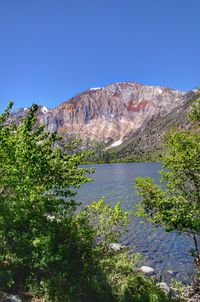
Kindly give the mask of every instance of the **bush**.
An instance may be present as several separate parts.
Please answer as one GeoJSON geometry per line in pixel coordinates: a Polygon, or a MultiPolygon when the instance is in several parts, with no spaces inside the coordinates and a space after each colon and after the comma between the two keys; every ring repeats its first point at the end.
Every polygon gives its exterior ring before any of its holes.
{"type": "Polygon", "coordinates": [[[131,259],[127,258],[126,251],[115,253],[108,248],[113,241],[118,241],[128,221],[128,213],[123,213],[119,203],[112,209],[101,200],[85,208],[78,208],[74,189],[91,180],[84,174],[89,171],[78,166],[87,154],[83,153],[67,153],[65,146],[59,147],[59,138],[57,134],[44,132],[44,126],[36,127],[36,119],[37,105],[32,106],[27,115],[18,124],[10,119],[9,113],[12,103],[0,117],[0,254],[0,286],[2,291],[18,294],[28,301],[33,297],[42,297],[47,301],[57,302],[66,301],[88,302],[99,301],[143,301],[147,302],[168,301],[167,297],[152,283],[136,272],[138,260],[136,255],[131,259]]]}

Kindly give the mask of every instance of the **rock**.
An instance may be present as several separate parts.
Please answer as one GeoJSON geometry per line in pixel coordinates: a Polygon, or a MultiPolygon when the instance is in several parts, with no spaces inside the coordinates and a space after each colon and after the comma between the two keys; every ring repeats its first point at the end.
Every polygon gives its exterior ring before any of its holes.
{"type": "Polygon", "coordinates": [[[21,302],[22,301],[20,297],[16,295],[14,296],[12,296],[11,301],[12,302],[21,302]]]}
{"type": "MultiPolygon", "coordinates": [[[[56,131],[64,137],[69,133],[80,136],[83,139],[90,138],[88,139],[107,142],[108,140],[112,139],[114,143],[120,144],[141,127],[145,128],[150,120],[159,116],[164,116],[173,110],[174,108],[183,104],[187,97],[188,93],[158,86],[148,86],[132,82],[123,82],[119,83],[115,83],[99,89],[90,89],[76,95],[69,100],[52,109],[48,109],[44,107],[40,106],[37,114],[38,124],[44,123],[47,131],[56,131]]],[[[27,114],[27,109],[21,108],[12,114],[18,119],[27,114]]]]}
{"type": "Polygon", "coordinates": [[[161,282],[157,284],[159,288],[163,290],[164,293],[168,294],[170,291],[170,289],[167,283],[165,282],[161,282]]]}
{"type": "Polygon", "coordinates": [[[148,266],[142,266],[140,269],[141,273],[142,272],[146,275],[152,275],[154,273],[154,269],[148,266]]]}
{"type": "Polygon", "coordinates": [[[124,249],[125,248],[124,245],[123,245],[119,243],[112,243],[109,245],[109,249],[113,251],[118,252],[124,249]]]}
{"type": "Polygon", "coordinates": [[[0,298],[0,302],[22,302],[21,298],[17,295],[9,295],[5,294],[0,298]]]}
{"type": "Polygon", "coordinates": [[[175,278],[177,274],[177,272],[176,271],[168,270],[167,269],[167,273],[170,277],[174,277],[175,278]]]}

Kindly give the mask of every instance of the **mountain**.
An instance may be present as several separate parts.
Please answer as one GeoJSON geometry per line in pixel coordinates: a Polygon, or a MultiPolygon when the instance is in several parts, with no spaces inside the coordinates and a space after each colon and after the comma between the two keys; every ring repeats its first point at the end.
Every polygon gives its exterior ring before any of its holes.
{"type": "MultiPolygon", "coordinates": [[[[199,90],[185,92],[158,86],[157,87],[144,85],[133,82],[125,82],[121,83],[116,83],[100,88],[92,88],[81,93],[75,96],[69,100],[52,109],[40,106],[37,112],[37,121],[38,125],[44,123],[47,131],[57,131],[63,138],[64,142],[69,141],[69,137],[77,137],[82,139],[82,147],[78,146],[78,150],[88,148],[97,151],[97,156],[88,160],[97,161],[134,161],[157,160],[163,149],[163,140],[165,133],[173,127],[189,127],[190,123],[187,117],[194,99],[199,95],[199,90]]],[[[20,108],[11,115],[18,120],[22,117],[27,114],[28,108],[20,108]]]]}
{"type": "MultiPolygon", "coordinates": [[[[38,123],[45,123],[47,131],[56,131],[62,135],[65,140],[67,136],[72,134],[81,138],[104,142],[111,147],[121,146],[130,139],[147,129],[152,121],[157,121],[168,115],[176,108],[181,108],[195,92],[188,92],[180,91],[158,86],[157,87],[140,84],[133,82],[124,82],[120,83],[116,83],[100,88],[92,88],[83,92],[78,94],[69,100],[52,109],[48,109],[41,106],[38,112],[38,123]]],[[[15,118],[19,118],[25,114],[27,109],[21,108],[14,113],[15,118]]]]}
{"type": "Polygon", "coordinates": [[[158,116],[157,118],[149,120],[145,127],[140,128],[130,137],[119,146],[113,148],[109,150],[109,158],[114,160],[117,158],[118,161],[144,161],[157,160],[162,152],[164,147],[163,144],[165,136],[170,130],[174,128],[185,129],[189,128],[193,126],[188,116],[193,104],[195,99],[199,98],[199,91],[191,91],[186,94],[186,98],[182,104],[177,106],[173,109],[167,114],[163,116],[158,116]]]}

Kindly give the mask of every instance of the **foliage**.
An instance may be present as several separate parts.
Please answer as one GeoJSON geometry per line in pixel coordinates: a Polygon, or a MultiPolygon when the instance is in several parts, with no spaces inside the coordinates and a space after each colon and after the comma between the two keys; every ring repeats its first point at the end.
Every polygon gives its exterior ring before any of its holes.
{"type": "Polygon", "coordinates": [[[94,202],[81,212],[80,215],[86,216],[92,229],[94,230],[96,239],[94,247],[94,256],[93,260],[95,264],[93,273],[90,277],[90,284],[92,289],[95,293],[91,301],[133,302],[157,302],[172,301],[172,299],[164,294],[151,280],[147,280],[142,273],[139,273],[139,269],[141,256],[136,253],[128,257],[126,248],[124,248],[120,251],[116,252],[110,247],[112,242],[117,242],[127,230],[126,227],[129,222],[129,212],[124,212],[121,208],[120,203],[117,203],[113,209],[110,205],[105,205],[104,198],[103,198],[97,202],[94,202]]]}
{"type": "Polygon", "coordinates": [[[128,213],[124,213],[118,203],[113,209],[109,206],[105,205],[103,199],[83,209],[78,208],[74,189],[91,180],[84,175],[88,170],[79,166],[87,154],[79,152],[73,153],[73,145],[60,148],[59,136],[54,133],[44,132],[44,126],[36,127],[36,118],[37,106],[33,105],[24,119],[18,124],[10,119],[10,111],[12,104],[11,102],[4,114],[0,115],[0,283],[1,291],[12,292],[28,299],[33,296],[42,297],[47,301],[57,302],[66,301],[92,301],[143,301],[148,302],[169,301],[160,290],[143,276],[137,273],[136,269],[138,260],[136,254],[132,259],[128,258],[125,251],[116,253],[109,249],[109,244],[114,241],[118,241],[128,221],[128,213]]]}
{"type": "MultiPolygon", "coordinates": [[[[197,99],[194,105],[193,104],[193,109],[190,114],[191,119],[196,122],[200,122],[200,99],[197,99]]],[[[200,94],[200,89],[199,92],[200,94]]]]}
{"type": "Polygon", "coordinates": [[[109,154],[106,149],[106,144],[102,142],[98,141],[92,140],[87,139],[86,143],[85,144],[85,148],[90,151],[89,157],[87,158],[87,162],[90,163],[99,163],[97,164],[104,163],[109,163],[111,159],[109,154]]]}
{"type": "Polygon", "coordinates": [[[125,226],[129,223],[128,212],[124,212],[121,208],[120,203],[117,203],[113,209],[109,205],[105,205],[104,198],[103,198],[97,202],[94,202],[86,208],[87,209],[83,212],[85,216],[86,215],[89,222],[95,232],[97,242],[96,243],[96,248],[101,251],[105,253],[109,250],[109,245],[114,242],[117,242],[122,235],[127,231],[125,226]]]}
{"type": "MultiPolygon", "coordinates": [[[[52,281],[57,274],[68,276],[74,275],[73,260],[76,264],[76,272],[82,269],[84,256],[89,257],[89,245],[93,238],[90,229],[86,227],[83,220],[81,232],[79,232],[79,221],[73,215],[76,204],[74,197],[75,193],[72,188],[91,180],[84,175],[87,170],[77,167],[85,154],[76,154],[70,155],[56,145],[60,138],[54,133],[44,132],[44,126],[34,129],[36,120],[35,115],[38,106],[32,106],[27,116],[18,126],[8,118],[11,105],[0,119],[0,201],[0,265],[2,270],[1,274],[8,277],[7,285],[13,286],[18,290],[24,290],[28,280],[34,279],[38,284],[50,276],[52,281]],[[63,263],[72,257],[72,263],[65,269],[63,263]]],[[[5,286],[5,280],[2,280],[1,288],[5,286]]]]}
{"type": "Polygon", "coordinates": [[[176,295],[181,296],[183,296],[185,289],[185,287],[182,282],[179,281],[175,279],[172,279],[170,282],[170,288],[174,290],[172,291],[176,293],[176,295]]]}
{"type": "MultiPolygon", "coordinates": [[[[121,253],[117,254],[111,253],[113,254],[108,255],[100,260],[99,264],[101,271],[106,277],[107,284],[109,285],[111,295],[106,297],[100,291],[98,295],[99,299],[93,301],[106,301],[133,302],[165,302],[174,301],[167,296],[150,280],[147,280],[142,273],[137,272],[137,267],[139,259],[137,254],[133,255],[131,259],[127,257],[126,253],[121,253]]],[[[109,291],[107,288],[107,294],[109,291]]],[[[98,273],[96,276],[98,277],[98,273]]]]}
{"type": "MultiPolygon", "coordinates": [[[[139,212],[139,215],[145,216],[150,221],[164,226],[169,231],[174,230],[185,233],[193,237],[195,245],[195,253],[198,260],[199,256],[199,249],[196,236],[200,234],[200,136],[196,128],[183,131],[174,130],[167,136],[166,153],[162,156],[161,163],[164,169],[162,172],[162,186],[155,184],[152,179],[148,177],[143,179],[139,177],[136,181],[137,193],[143,197],[139,212]]],[[[197,107],[200,103],[195,102],[194,109],[190,115],[196,119],[197,115],[197,107]]]]}

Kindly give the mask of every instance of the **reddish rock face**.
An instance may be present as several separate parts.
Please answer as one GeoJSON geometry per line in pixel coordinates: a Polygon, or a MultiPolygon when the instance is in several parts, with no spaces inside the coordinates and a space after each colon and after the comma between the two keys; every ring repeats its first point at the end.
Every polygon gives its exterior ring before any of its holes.
{"type": "Polygon", "coordinates": [[[148,103],[147,101],[143,101],[138,104],[134,104],[131,100],[130,102],[129,100],[128,105],[127,107],[128,111],[133,112],[138,112],[142,110],[143,108],[144,110],[147,105],[148,107],[148,103]]]}
{"type": "Polygon", "coordinates": [[[78,135],[82,138],[87,138],[104,141],[122,141],[138,129],[145,126],[149,120],[158,116],[164,116],[177,106],[180,106],[186,98],[186,92],[181,92],[162,87],[147,86],[131,82],[117,83],[109,85],[103,88],[93,88],[77,95],[69,100],[50,110],[42,107],[38,115],[39,122],[44,123],[49,131],[55,130],[64,136],[70,133],[78,135]]]}

